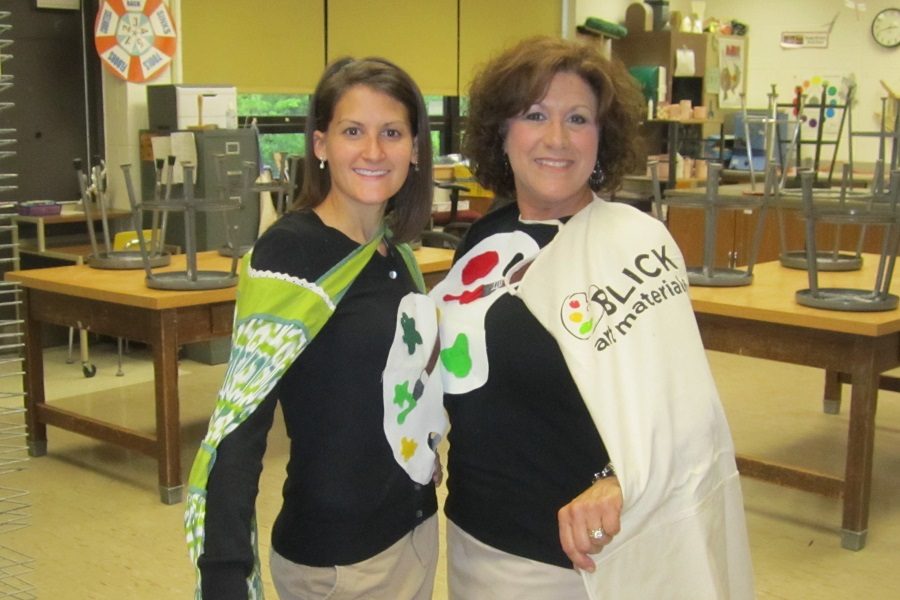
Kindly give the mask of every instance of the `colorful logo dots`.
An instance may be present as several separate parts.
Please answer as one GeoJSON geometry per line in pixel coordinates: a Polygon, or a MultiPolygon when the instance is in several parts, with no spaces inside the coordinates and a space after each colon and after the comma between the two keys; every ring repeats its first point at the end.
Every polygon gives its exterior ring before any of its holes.
{"type": "Polygon", "coordinates": [[[563,303],[561,313],[561,317],[563,324],[567,331],[576,337],[584,339],[593,331],[594,323],[590,313],[588,301],[588,295],[582,292],[578,292],[570,295],[563,303]]]}
{"type": "Polygon", "coordinates": [[[575,312],[570,313],[569,319],[576,323],[581,321],[583,317],[582,313],[578,310],[581,308],[582,304],[578,299],[568,301],[570,309],[575,312]]]}

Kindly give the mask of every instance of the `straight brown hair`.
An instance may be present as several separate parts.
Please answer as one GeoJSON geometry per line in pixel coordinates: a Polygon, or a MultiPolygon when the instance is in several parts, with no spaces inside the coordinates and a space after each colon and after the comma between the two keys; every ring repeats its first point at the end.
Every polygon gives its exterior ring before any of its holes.
{"type": "Polygon", "coordinates": [[[301,194],[294,204],[296,210],[313,208],[324,200],[331,188],[331,177],[329,168],[321,169],[313,151],[315,131],[326,132],[333,117],[335,106],[349,89],[358,85],[363,85],[390,96],[405,106],[415,141],[416,168],[411,167],[403,186],[387,203],[386,217],[391,233],[391,240],[398,243],[411,240],[418,236],[430,218],[433,194],[432,150],[428,116],[423,97],[417,85],[405,71],[386,59],[375,57],[355,59],[349,57],[336,60],[327,67],[315,90],[307,120],[303,186],[301,194]]]}

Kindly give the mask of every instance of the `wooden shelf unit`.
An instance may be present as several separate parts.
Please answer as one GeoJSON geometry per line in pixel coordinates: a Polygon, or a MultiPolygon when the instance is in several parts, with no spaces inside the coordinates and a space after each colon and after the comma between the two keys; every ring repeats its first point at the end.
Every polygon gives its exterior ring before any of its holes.
{"type": "Polygon", "coordinates": [[[696,105],[704,105],[704,81],[707,58],[708,34],[671,31],[633,31],[623,38],[612,41],[612,54],[627,66],[663,66],[666,70],[666,94],[665,101],[671,104],[689,98],[696,105]],[[694,74],[688,77],[676,76],[676,55],[678,49],[688,49],[694,53],[694,74]]]}

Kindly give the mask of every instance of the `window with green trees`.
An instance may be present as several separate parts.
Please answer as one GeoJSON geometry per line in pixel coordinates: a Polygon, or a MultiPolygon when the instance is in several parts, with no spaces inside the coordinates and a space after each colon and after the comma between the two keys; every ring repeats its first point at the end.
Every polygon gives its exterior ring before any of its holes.
{"type": "Polygon", "coordinates": [[[238,113],[242,127],[256,125],[259,133],[260,154],[263,166],[271,166],[277,173],[277,166],[273,162],[276,151],[285,155],[305,155],[305,140],[303,134],[305,127],[305,119],[308,114],[310,95],[282,94],[238,94],[238,113]]]}

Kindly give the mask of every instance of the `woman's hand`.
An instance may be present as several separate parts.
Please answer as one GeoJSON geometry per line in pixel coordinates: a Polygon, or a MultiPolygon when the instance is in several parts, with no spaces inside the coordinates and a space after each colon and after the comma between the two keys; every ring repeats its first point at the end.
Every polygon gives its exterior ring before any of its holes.
{"type": "Polygon", "coordinates": [[[623,502],[622,492],[617,477],[613,476],[596,481],[586,490],[558,511],[559,535],[562,548],[576,568],[591,572],[595,570],[595,564],[589,555],[599,552],[620,530],[620,518],[623,502]]]}

